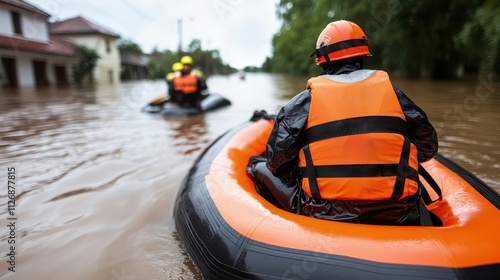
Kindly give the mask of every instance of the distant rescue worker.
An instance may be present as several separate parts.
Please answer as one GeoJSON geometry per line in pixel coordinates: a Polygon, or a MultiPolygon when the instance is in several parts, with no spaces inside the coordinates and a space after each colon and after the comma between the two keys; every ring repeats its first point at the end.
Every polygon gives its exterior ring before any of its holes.
{"type": "Polygon", "coordinates": [[[173,81],[176,76],[180,76],[180,72],[182,71],[183,67],[182,63],[178,62],[177,62],[173,64],[172,65],[172,72],[169,72],[166,76],[167,88],[167,92],[170,98],[169,98],[171,102],[179,102],[179,93],[174,90],[173,81]]]}
{"type": "Polygon", "coordinates": [[[437,134],[423,110],[416,105],[401,91],[393,86],[387,73],[379,70],[363,69],[363,57],[370,55],[367,37],[361,28],[353,22],[342,20],[329,23],[319,35],[314,52],[316,64],[325,72],[308,80],[307,89],[294,97],[277,114],[273,128],[266,145],[265,156],[251,157],[247,171],[255,181],[258,192],[285,210],[316,218],[359,223],[403,225],[426,225],[430,215],[422,204],[419,191],[419,162],[428,161],[436,155],[438,148],[437,134]]]}
{"type": "Polygon", "coordinates": [[[182,57],[180,62],[184,65],[179,76],[175,77],[173,81],[173,85],[174,91],[178,92],[180,97],[180,104],[183,106],[187,106],[196,108],[200,110],[200,102],[202,97],[201,92],[207,88],[205,81],[202,77],[201,71],[193,69],[193,59],[189,56],[182,57]]]}

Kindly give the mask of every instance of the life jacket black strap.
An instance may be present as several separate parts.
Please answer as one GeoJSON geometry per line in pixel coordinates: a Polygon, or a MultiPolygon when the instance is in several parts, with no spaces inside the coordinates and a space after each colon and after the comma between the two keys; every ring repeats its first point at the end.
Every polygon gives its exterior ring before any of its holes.
{"type": "MultiPolygon", "coordinates": [[[[398,164],[353,164],[351,165],[333,165],[315,166],[315,174],[317,178],[335,178],[350,177],[354,178],[365,177],[374,177],[397,176],[398,172],[398,164]]],[[[408,167],[408,171],[407,178],[414,181],[418,181],[418,174],[417,170],[413,169],[412,167],[408,167]]],[[[300,173],[307,177],[307,167],[300,167],[300,173]]]]}
{"type": "Polygon", "coordinates": [[[322,200],[319,189],[317,181],[317,178],[315,168],[313,164],[312,157],[308,145],[307,145],[303,148],[304,156],[305,154],[306,166],[306,172],[312,197],[315,199],[322,200]]]}
{"type": "Polygon", "coordinates": [[[393,133],[402,135],[407,137],[407,128],[405,120],[399,117],[383,116],[369,116],[367,117],[360,117],[334,121],[315,126],[308,128],[305,132],[304,144],[309,144],[314,142],[332,138],[350,135],[370,133],[393,133]]]}
{"type": "Polygon", "coordinates": [[[401,154],[397,172],[396,179],[392,195],[391,194],[390,200],[396,200],[400,199],[404,192],[406,178],[408,178],[409,162],[410,153],[411,149],[411,143],[409,139],[405,136],[404,140],[401,154]]]}
{"type": "Polygon", "coordinates": [[[433,201],[430,196],[426,188],[422,185],[421,188],[421,194],[422,198],[426,205],[429,205],[436,201],[441,201],[442,199],[442,193],[441,189],[434,179],[432,177],[427,171],[420,163],[418,167],[419,168],[418,172],[422,177],[429,185],[438,196],[438,198],[437,199],[433,201]]]}
{"type": "MultiPolygon", "coordinates": [[[[420,197],[418,200],[418,206],[420,215],[419,217],[421,226],[433,226],[432,220],[430,215],[429,211],[424,204],[424,203],[420,197]]],[[[419,184],[419,188],[420,190],[423,189],[423,185],[422,187],[420,182],[419,184]]]]}
{"type": "Polygon", "coordinates": [[[433,226],[432,220],[430,216],[430,211],[425,207],[436,201],[442,201],[442,193],[441,189],[432,177],[420,163],[418,166],[419,170],[418,169],[419,173],[422,177],[436,193],[439,197],[435,200],[433,202],[427,190],[419,180],[419,201],[420,223],[423,226],[433,226]]]}

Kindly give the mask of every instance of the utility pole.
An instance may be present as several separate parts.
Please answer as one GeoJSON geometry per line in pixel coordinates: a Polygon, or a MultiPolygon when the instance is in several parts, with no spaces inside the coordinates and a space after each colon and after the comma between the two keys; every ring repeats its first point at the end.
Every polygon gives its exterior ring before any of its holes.
{"type": "Polygon", "coordinates": [[[180,59],[182,55],[181,51],[182,53],[182,18],[178,18],[177,20],[178,34],[178,53],[179,59],[180,59]]]}

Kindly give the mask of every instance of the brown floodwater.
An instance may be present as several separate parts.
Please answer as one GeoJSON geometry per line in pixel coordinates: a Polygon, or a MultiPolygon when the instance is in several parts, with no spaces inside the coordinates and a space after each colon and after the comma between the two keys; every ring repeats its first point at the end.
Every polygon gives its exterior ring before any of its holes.
{"type": "MultiPolygon", "coordinates": [[[[215,139],[227,130],[249,119],[255,109],[275,113],[294,95],[304,89],[307,78],[264,74],[248,74],[244,81],[237,77],[213,76],[208,81],[210,92],[219,93],[232,100],[233,105],[201,116],[166,118],[140,112],[141,107],[165,91],[165,83],[161,81],[126,82],[114,87],[0,90],[0,169],[3,186],[0,195],[1,236],[0,279],[202,279],[187,254],[177,234],[172,217],[175,196],[185,175],[198,155],[215,139]],[[11,166],[15,168],[16,205],[12,217],[7,214],[8,170],[11,166]],[[15,272],[9,271],[8,255],[10,248],[9,240],[15,240],[15,272]],[[16,217],[14,236],[7,226],[16,217]]],[[[465,81],[438,82],[394,80],[394,85],[400,88],[424,110],[438,131],[440,140],[440,152],[474,174],[500,193],[500,85],[493,83],[488,76],[465,81]]]]}

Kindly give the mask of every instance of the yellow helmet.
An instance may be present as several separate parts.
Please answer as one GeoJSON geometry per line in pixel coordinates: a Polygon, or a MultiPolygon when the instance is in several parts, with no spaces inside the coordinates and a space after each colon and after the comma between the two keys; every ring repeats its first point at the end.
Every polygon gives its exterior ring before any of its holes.
{"type": "Polygon", "coordinates": [[[169,82],[173,81],[173,80],[175,77],[175,73],[172,72],[168,73],[165,77],[165,79],[169,82]]]}
{"type": "Polygon", "coordinates": [[[185,65],[186,64],[192,65],[193,63],[193,59],[189,56],[183,56],[180,61],[181,63],[185,65]]]}
{"type": "Polygon", "coordinates": [[[181,71],[183,68],[183,64],[179,62],[177,62],[173,64],[172,67],[172,71],[177,72],[177,71],[181,71]]]}

